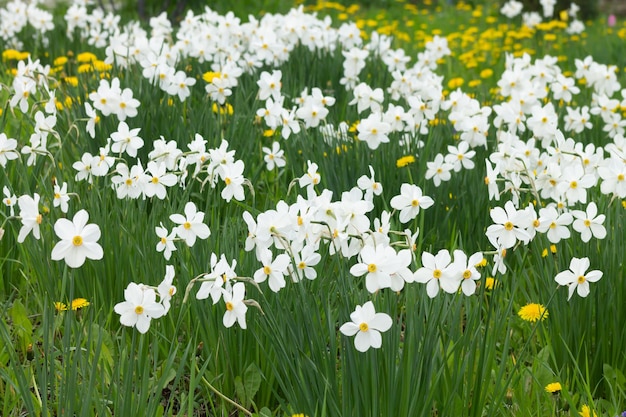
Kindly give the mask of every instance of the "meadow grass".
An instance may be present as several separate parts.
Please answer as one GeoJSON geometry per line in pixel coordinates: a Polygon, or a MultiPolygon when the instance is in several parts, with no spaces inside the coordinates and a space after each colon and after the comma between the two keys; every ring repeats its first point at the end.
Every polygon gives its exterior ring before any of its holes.
{"type": "Polygon", "coordinates": [[[56,10],[51,30],[40,30],[49,15],[15,1],[5,9],[31,23],[3,41],[0,127],[8,142],[1,142],[3,199],[0,246],[0,415],[197,415],[420,416],[617,415],[626,409],[624,275],[624,174],[623,83],[625,25],[607,27],[602,20],[586,22],[583,33],[567,32],[575,16],[559,13],[530,30],[519,17],[506,19],[495,6],[444,5],[398,1],[388,8],[321,2],[290,10],[268,1],[264,10],[234,10],[239,17],[199,10],[172,29],[162,17],[141,25],[130,16],[99,15],[95,8],[56,10]],[[497,122],[499,105],[519,98],[504,92],[512,71],[547,84],[528,84],[527,90],[547,93],[523,112],[525,130],[512,130],[513,122],[497,122]],[[570,237],[553,241],[547,208],[561,216],[585,209],[594,201],[606,236],[584,240],[569,222],[570,237]],[[100,232],[87,260],[55,255],[64,236],[81,238],[76,248],[96,234],[58,231],[84,209],[100,232]],[[298,127],[285,139],[282,119],[274,126],[261,81],[282,71],[268,96],[282,103],[281,119],[293,108],[304,110],[295,120],[298,127]],[[433,181],[432,162],[475,140],[464,153],[475,165],[449,171],[450,180],[433,181]],[[359,337],[372,335],[383,319],[369,321],[354,314],[369,301],[392,323],[365,352],[359,351],[359,337]],[[405,219],[396,199],[410,183],[432,199],[405,219]],[[154,66],[169,80],[180,70],[190,95],[181,99],[170,85],[141,73],[154,66]],[[583,201],[572,196],[573,169],[587,159],[583,172],[594,177],[583,201]],[[306,103],[316,87],[328,103],[319,126],[306,127],[313,116],[306,103]],[[455,257],[436,269],[457,287],[421,280],[430,271],[429,255],[455,257]],[[574,271],[584,279],[560,286],[554,278],[570,268],[572,259],[589,258],[588,271],[574,271]],[[567,128],[568,109],[598,108],[582,131],[567,128]],[[570,100],[559,99],[551,88],[558,72],[581,90],[570,100]],[[110,109],[93,92],[117,104],[125,88],[139,103],[137,115],[119,116],[133,105],[110,109]],[[224,104],[205,90],[230,73],[236,79],[224,104]],[[546,135],[529,120],[552,102],[554,125],[546,135]],[[145,142],[133,153],[128,142],[115,140],[122,120],[145,142]],[[383,94],[360,108],[354,88],[362,82],[383,94]],[[136,197],[120,196],[124,166],[138,170],[127,179],[138,186],[136,197]],[[576,73],[587,55],[610,83],[576,73]],[[555,182],[570,183],[561,194],[547,191],[541,176],[556,167],[555,182]],[[380,116],[391,104],[405,108],[399,129],[380,116]],[[406,91],[393,98],[394,66],[412,81],[406,91]],[[521,235],[509,246],[493,227],[500,222],[504,231],[514,227],[521,235]],[[148,184],[168,183],[167,173],[175,178],[162,197],[148,194],[148,184]],[[370,46],[367,57],[347,64],[345,53],[370,46]],[[273,152],[273,161],[286,163],[268,170],[268,151],[276,141],[284,154],[273,152]],[[409,60],[405,71],[389,54],[402,48],[409,60]],[[211,235],[190,224],[190,203],[211,235]],[[460,255],[480,254],[478,263],[458,268],[460,255]],[[497,210],[511,206],[510,227],[496,219],[497,210]],[[475,288],[450,277],[474,271],[475,288]],[[344,324],[366,325],[355,338],[346,335],[344,324]],[[589,294],[567,293],[588,278],[589,294]],[[236,74],[244,56],[259,66],[236,74]],[[120,83],[120,92],[100,90],[103,81],[120,83]],[[62,184],[67,184],[68,210],[59,204],[62,184]],[[392,35],[391,49],[372,46],[392,35]],[[171,258],[155,246],[173,244],[171,258]],[[602,271],[602,279],[592,283],[590,270],[602,271]],[[350,65],[361,66],[350,86],[350,65]],[[388,268],[386,277],[373,278],[377,268],[388,268]],[[303,278],[308,261],[316,277],[303,278]],[[486,171],[486,160],[499,169],[495,175],[486,171]],[[373,174],[377,187],[361,184],[373,174]],[[527,216],[529,210],[539,217],[536,226],[527,216]],[[373,247],[386,255],[371,258],[373,247]],[[583,151],[591,143],[600,153],[583,151]],[[489,191],[497,183],[497,201],[489,191]],[[160,225],[169,236],[157,235],[160,225]]]}

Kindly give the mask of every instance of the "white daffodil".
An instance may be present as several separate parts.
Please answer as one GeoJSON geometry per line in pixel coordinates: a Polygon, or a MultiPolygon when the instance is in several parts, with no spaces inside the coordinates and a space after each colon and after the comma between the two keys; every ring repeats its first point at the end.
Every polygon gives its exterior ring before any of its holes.
{"type": "Polygon", "coordinates": [[[89,217],[87,211],[83,209],[75,214],[72,221],[64,218],[58,219],[54,226],[55,233],[62,240],[53,247],[51,256],[52,260],[59,260],[64,259],[68,266],[72,268],[77,268],[83,265],[87,258],[95,260],[103,259],[103,249],[97,242],[101,235],[99,226],[95,224],[87,224],[89,217]]]}
{"type": "Polygon", "coordinates": [[[392,324],[392,320],[390,316],[384,313],[376,313],[373,302],[369,301],[361,306],[356,306],[355,311],[351,313],[350,317],[352,321],[343,324],[340,328],[341,333],[347,336],[352,336],[356,335],[354,342],[355,347],[358,351],[363,352],[367,351],[370,347],[379,349],[382,345],[382,338],[381,333],[390,329],[392,324]]]}

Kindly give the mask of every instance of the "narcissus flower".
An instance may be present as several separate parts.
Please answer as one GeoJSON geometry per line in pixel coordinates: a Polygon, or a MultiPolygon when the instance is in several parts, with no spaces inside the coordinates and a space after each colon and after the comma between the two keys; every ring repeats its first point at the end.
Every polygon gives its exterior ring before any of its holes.
{"type": "Polygon", "coordinates": [[[77,268],[83,265],[87,258],[97,260],[102,259],[103,255],[103,249],[97,242],[101,234],[99,226],[95,224],[87,224],[89,217],[87,211],[83,209],[75,214],[72,221],[64,218],[58,219],[54,226],[55,233],[62,240],[53,247],[51,256],[52,260],[59,260],[64,259],[68,266],[72,268],[77,268]]]}
{"type": "Polygon", "coordinates": [[[351,313],[350,317],[352,321],[343,324],[340,328],[341,333],[347,336],[352,336],[356,335],[354,342],[355,347],[358,351],[363,352],[367,351],[370,347],[375,348],[380,348],[382,344],[381,332],[385,332],[391,328],[392,320],[390,316],[384,313],[376,313],[373,302],[369,301],[361,306],[356,306],[355,311],[351,313]]]}
{"type": "Polygon", "coordinates": [[[223,293],[223,299],[225,303],[226,311],[223,317],[223,325],[228,328],[232,326],[236,321],[242,329],[246,329],[246,324],[245,317],[248,307],[244,302],[245,294],[245,285],[241,282],[237,282],[232,287],[232,292],[224,290],[223,293]]]}
{"type": "Polygon", "coordinates": [[[595,282],[602,278],[603,273],[598,270],[594,270],[586,272],[590,265],[589,258],[574,258],[571,259],[569,270],[563,271],[556,275],[555,280],[559,285],[568,286],[568,301],[576,290],[580,297],[586,297],[589,293],[589,282],[595,282]]]}
{"type": "Polygon", "coordinates": [[[119,303],[114,306],[114,311],[120,315],[120,321],[122,325],[136,328],[142,334],[147,332],[152,318],[159,318],[165,314],[165,310],[164,306],[156,301],[156,294],[155,289],[131,282],[124,291],[125,301],[119,303]]]}
{"type": "Polygon", "coordinates": [[[415,218],[419,214],[420,208],[426,209],[430,207],[434,204],[434,200],[430,197],[423,195],[421,188],[415,185],[406,183],[401,186],[400,195],[395,196],[391,199],[390,204],[394,209],[400,210],[400,214],[399,218],[402,223],[406,223],[415,218]]]}
{"type": "Polygon", "coordinates": [[[189,247],[193,246],[195,244],[196,238],[205,239],[209,237],[211,232],[208,226],[203,223],[204,217],[204,212],[197,211],[195,204],[192,202],[187,202],[184,209],[185,216],[178,214],[174,214],[170,216],[170,220],[179,225],[175,229],[177,236],[184,240],[189,247]]]}

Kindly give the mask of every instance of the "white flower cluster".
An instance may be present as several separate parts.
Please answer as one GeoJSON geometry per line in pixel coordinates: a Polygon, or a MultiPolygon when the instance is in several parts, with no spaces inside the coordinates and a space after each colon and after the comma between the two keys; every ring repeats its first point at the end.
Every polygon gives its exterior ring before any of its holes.
{"type": "MultiPolygon", "coordinates": [[[[541,23],[544,18],[554,18],[554,11],[557,1],[555,0],[540,0],[539,2],[542,7],[543,18],[540,14],[536,12],[523,12],[523,3],[516,0],[509,0],[500,8],[500,13],[510,19],[512,19],[522,14],[522,20],[525,26],[531,28],[541,23]]],[[[578,34],[584,32],[585,28],[585,24],[576,17],[580,8],[577,4],[572,2],[567,12],[567,16],[572,19],[565,31],[571,34],[578,34]]]]}
{"type": "Polygon", "coordinates": [[[18,0],[14,0],[7,3],[5,7],[0,8],[0,37],[3,41],[5,48],[12,48],[21,50],[23,46],[22,42],[19,38],[20,33],[28,26],[35,30],[35,38],[40,38],[44,46],[48,46],[49,40],[46,34],[54,29],[53,15],[49,12],[39,7],[36,1],[28,2],[18,0]]]}

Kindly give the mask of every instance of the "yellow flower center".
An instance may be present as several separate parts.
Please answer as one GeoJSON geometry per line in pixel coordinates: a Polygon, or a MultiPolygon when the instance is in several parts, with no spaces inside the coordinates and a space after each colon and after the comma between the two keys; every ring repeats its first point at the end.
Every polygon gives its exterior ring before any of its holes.
{"type": "Polygon", "coordinates": [[[585,276],[582,275],[577,278],[578,285],[579,284],[581,284],[585,282],[586,280],[585,276]]]}
{"type": "Polygon", "coordinates": [[[437,269],[433,271],[433,278],[438,279],[440,279],[442,275],[442,274],[441,270],[437,269]]]}
{"type": "Polygon", "coordinates": [[[464,271],[463,276],[464,279],[470,279],[472,275],[471,271],[467,269],[467,270],[464,271]]]}
{"type": "Polygon", "coordinates": [[[73,237],[72,242],[74,246],[81,246],[83,243],[83,239],[81,236],[77,235],[73,237]]]}
{"type": "Polygon", "coordinates": [[[153,184],[157,184],[159,182],[159,178],[157,177],[152,177],[151,181],[153,184]]]}
{"type": "Polygon", "coordinates": [[[190,222],[186,221],[183,225],[184,229],[188,230],[192,227],[191,226],[190,222]]]}
{"type": "Polygon", "coordinates": [[[377,271],[377,268],[376,264],[372,264],[374,263],[370,264],[369,264],[367,269],[369,273],[373,273],[377,271]]]}
{"type": "Polygon", "coordinates": [[[43,219],[42,215],[40,214],[38,214],[36,218],[36,222],[37,224],[41,224],[43,219]]]}
{"type": "Polygon", "coordinates": [[[577,181],[573,181],[570,183],[570,187],[574,189],[576,189],[578,186],[577,181]]]}
{"type": "Polygon", "coordinates": [[[226,177],[224,180],[224,181],[226,185],[230,185],[232,181],[229,177],[226,177]]]}
{"type": "Polygon", "coordinates": [[[301,269],[307,268],[306,267],[306,263],[302,261],[298,264],[298,268],[301,269]]]}
{"type": "Polygon", "coordinates": [[[554,222],[552,222],[549,227],[552,229],[555,229],[557,226],[558,225],[554,222]]]}
{"type": "Polygon", "coordinates": [[[58,193],[55,193],[54,195],[54,199],[60,199],[61,197],[62,196],[58,193]]]}
{"type": "Polygon", "coordinates": [[[622,173],[618,174],[617,179],[619,181],[624,181],[625,177],[624,174],[620,174],[622,173]]]}
{"type": "Polygon", "coordinates": [[[167,243],[167,239],[166,237],[162,237],[161,236],[160,241],[162,244],[166,244],[167,243]]]}
{"type": "Polygon", "coordinates": [[[137,306],[136,306],[134,311],[135,311],[136,314],[139,315],[143,314],[144,310],[143,306],[139,306],[141,305],[137,306]]]}
{"type": "Polygon", "coordinates": [[[134,181],[130,178],[126,179],[125,182],[126,186],[131,186],[133,182],[134,181]]]}
{"type": "Polygon", "coordinates": [[[504,224],[504,227],[507,231],[511,231],[514,227],[513,223],[509,221],[508,221],[504,224]]]}
{"type": "Polygon", "coordinates": [[[263,269],[264,274],[269,275],[271,272],[272,271],[270,266],[264,266],[263,269]]]}
{"type": "Polygon", "coordinates": [[[369,329],[369,327],[367,323],[364,322],[359,325],[359,330],[363,332],[367,332],[369,329]]]}
{"type": "Polygon", "coordinates": [[[540,223],[538,219],[535,219],[533,222],[533,226],[535,227],[539,227],[540,223]]]}
{"type": "Polygon", "coordinates": [[[411,201],[411,205],[412,207],[416,207],[419,206],[419,201],[416,199],[415,199],[411,201]]]}
{"type": "Polygon", "coordinates": [[[234,307],[232,303],[230,301],[225,303],[226,305],[226,310],[228,311],[232,311],[234,307]]]}

